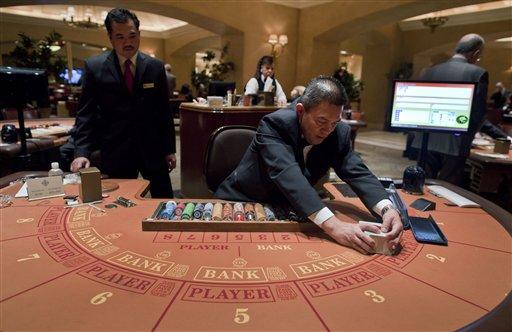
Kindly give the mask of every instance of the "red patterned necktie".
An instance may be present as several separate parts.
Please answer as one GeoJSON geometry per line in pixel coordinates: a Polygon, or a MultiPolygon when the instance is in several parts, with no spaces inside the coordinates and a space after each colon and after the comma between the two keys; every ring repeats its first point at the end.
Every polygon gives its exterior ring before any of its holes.
{"type": "Polygon", "coordinates": [[[134,79],[133,74],[131,70],[131,65],[132,63],[130,59],[127,59],[124,63],[124,81],[130,93],[133,92],[134,79]]]}

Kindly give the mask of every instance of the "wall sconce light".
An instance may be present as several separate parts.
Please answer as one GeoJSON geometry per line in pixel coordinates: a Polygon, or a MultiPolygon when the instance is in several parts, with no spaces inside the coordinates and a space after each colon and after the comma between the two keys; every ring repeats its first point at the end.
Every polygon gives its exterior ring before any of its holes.
{"type": "Polygon", "coordinates": [[[288,43],[288,39],[287,35],[283,34],[278,36],[277,34],[270,34],[269,37],[268,42],[271,46],[272,47],[271,51],[271,55],[275,58],[278,58],[284,50],[284,46],[288,43]]]}

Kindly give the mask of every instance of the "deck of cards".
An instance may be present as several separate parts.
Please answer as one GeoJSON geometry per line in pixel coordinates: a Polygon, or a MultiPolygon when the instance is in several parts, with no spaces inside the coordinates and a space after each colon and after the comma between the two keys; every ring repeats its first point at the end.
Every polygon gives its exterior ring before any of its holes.
{"type": "MultiPolygon", "coordinates": [[[[369,231],[364,231],[364,233],[371,237],[375,242],[375,246],[374,253],[386,255],[391,256],[398,254],[400,250],[399,244],[394,251],[389,248],[389,241],[387,237],[387,233],[381,233],[383,232],[376,233],[369,231]]],[[[359,221],[359,225],[373,225],[379,227],[379,230],[382,225],[381,223],[363,221],[359,221]]]]}

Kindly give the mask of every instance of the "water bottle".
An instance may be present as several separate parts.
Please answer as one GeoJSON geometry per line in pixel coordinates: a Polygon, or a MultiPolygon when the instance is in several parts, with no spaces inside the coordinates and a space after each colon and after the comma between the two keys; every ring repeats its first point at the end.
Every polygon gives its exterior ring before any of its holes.
{"type": "Polygon", "coordinates": [[[233,106],[233,95],[231,90],[228,90],[227,93],[227,106],[233,106]]]}
{"type": "Polygon", "coordinates": [[[57,162],[52,162],[51,164],[51,168],[48,173],[48,176],[60,176],[62,179],[63,175],[63,171],[59,168],[59,163],[57,162]]]}

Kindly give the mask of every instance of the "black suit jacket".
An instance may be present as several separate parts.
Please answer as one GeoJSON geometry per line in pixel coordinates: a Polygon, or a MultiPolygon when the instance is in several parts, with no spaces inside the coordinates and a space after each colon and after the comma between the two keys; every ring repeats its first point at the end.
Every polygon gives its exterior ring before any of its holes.
{"type": "MultiPolygon", "coordinates": [[[[454,57],[445,62],[428,69],[422,76],[421,79],[427,81],[466,82],[476,82],[477,84],[474,103],[471,114],[468,132],[465,134],[456,135],[445,133],[431,133],[429,136],[429,150],[451,155],[467,156],[471,147],[471,143],[476,133],[480,128],[484,122],[486,113],[486,104],[488,85],[488,74],[484,69],[473,64],[468,63],[465,58],[454,57]]],[[[421,134],[416,134],[416,138],[413,147],[421,147],[421,134]]]]}
{"type": "Polygon", "coordinates": [[[139,52],[137,56],[133,93],[129,92],[124,82],[117,55],[112,51],[86,60],[84,68],[85,72],[82,87],[82,94],[76,119],[75,157],[83,156],[89,158],[95,137],[100,136],[101,162],[102,171],[106,173],[113,172],[130,167],[136,167],[142,163],[149,170],[162,168],[165,161],[165,155],[175,153],[175,134],[169,102],[169,96],[164,66],[162,62],[147,55],[139,52]],[[93,119],[99,114],[101,120],[99,125],[95,125],[93,119]]]}
{"type": "Polygon", "coordinates": [[[377,179],[363,163],[359,156],[351,151],[350,127],[342,123],[338,124],[333,132],[320,144],[312,147],[305,163],[303,152],[306,143],[301,134],[298,117],[295,110],[283,109],[263,117],[258,128],[256,135],[238,166],[227,179],[223,182],[215,193],[217,197],[230,200],[267,202],[277,204],[289,204],[302,217],[306,217],[326,206],[312,187],[332,166],[340,178],[347,182],[362,200],[366,207],[370,209],[381,200],[389,197],[377,179]]]}

